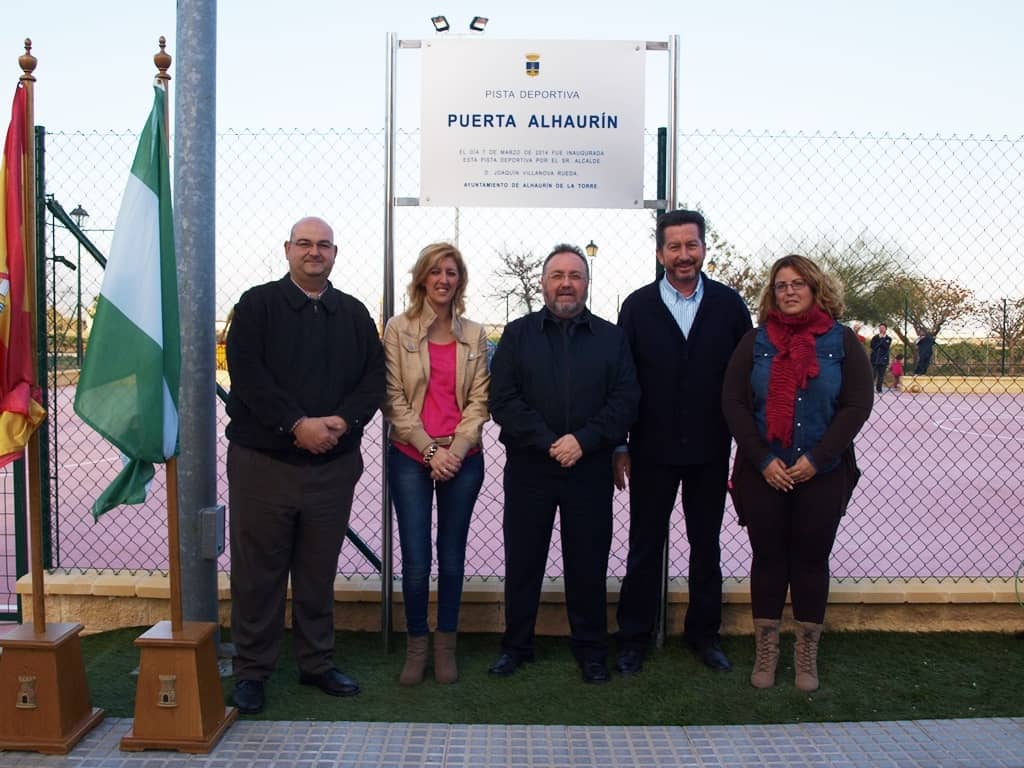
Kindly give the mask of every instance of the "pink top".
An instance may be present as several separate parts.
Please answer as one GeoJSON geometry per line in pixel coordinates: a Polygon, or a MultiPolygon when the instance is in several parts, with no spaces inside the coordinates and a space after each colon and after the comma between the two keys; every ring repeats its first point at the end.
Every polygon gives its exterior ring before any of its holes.
{"type": "MultiPolygon", "coordinates": [[[[456,342],[445,344],[438,344],[428,341],[428,348],[430,364],[430,374],[420,416],[425,432],[432,437],[443,437],[453,435],[461,419],[461,413],[458,407],[455,391],[456,383],[456,342]]],[[[422,462],[422,454],[410,445],[394,440],[395,447],[409,457],[422,462]]],[[[480,449],[473,449],[469,453],[473,453],[480,449]]]]}
{"type": "Polygon", "coordinates": [[[903,363],[899,360],[894,360],[891,365],[891,371],[894,376],[902,376],[903,372],[903,363]]]}

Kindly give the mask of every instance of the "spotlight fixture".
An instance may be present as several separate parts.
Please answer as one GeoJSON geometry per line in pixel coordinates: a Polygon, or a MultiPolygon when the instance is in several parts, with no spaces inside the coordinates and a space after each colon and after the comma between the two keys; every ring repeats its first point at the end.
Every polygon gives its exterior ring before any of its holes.
{"type": "Polygon", "coordinates": [[[434,27],[436,32],[445,32],[450,29],[450,25],[445,16],[441,15],[431,17],[431,21],[434,27]]]}
{"type": "Polygon", "coordinates": [[[489,20],[487,17],[478,16],[474,16],[469,25],[470,30],[479,32],[483,32],[489,20]]]}

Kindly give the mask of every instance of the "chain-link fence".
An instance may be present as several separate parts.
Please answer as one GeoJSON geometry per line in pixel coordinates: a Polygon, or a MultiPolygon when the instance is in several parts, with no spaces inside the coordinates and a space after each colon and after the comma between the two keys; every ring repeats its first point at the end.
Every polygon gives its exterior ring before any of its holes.
{"type": "MultiPolygon", "coordinates": [[[[867,338],[885,321],[911,375],[925,346],[933,346],[928,377],[904,378],[902,389],[884,392],[856,445],[864,475],[836,543],[833,576],[862,579],[1010,577],[1024,554],[1020,538],[1020,510],[1024,505],[1020,376],[1024,334],[1024,138],[687,132],[679,136],[679,200],[703,209],[709,220],[707,273],[733,285],[753,302],[769,261],[786,252],[803,252],[824,262],[847,285],[848,321],[867,338]]],[[[384,136],[381,131],[232,131],[217,137],[216,316],[223,321],[244,288],[285,274],[283,242],[294,219],[313,213],[333,223],[340,254],[331,280],[380,315],[383,277],[384,136]]],[[[87,508],[120,468],[119,455],[73,415],[74,382],[102,278],[102,268],[59,221],[47,215],[46,251],[40,255],[47,288],[49,451],[54,568],[162,569],[167,565],[161,476],[149,504],[112,511],[94,525],[87,508]]],[[[509,209],[403,207],[396,211],[396,311],[401,311],[408,270],[424,243],[457,240],[469,264],[468,316],[488,323],[497,339],[506,320],[524,312],[523,292],[516,290],[516,265],[544,256],[555,242],[596,243],[591,296],[593,312],[612,319],[628,293],[654,278],[653,211],[509,209]]],[[[45,136],[46,192],[77,218],[88,237],[106,254],[137,139],[133,132],[57,133],[45,136]]],[[[471,530],[467,574],[488,577],[502,576],[502,452],[493,423],[484,433],[488,471],[471,530]]],[[[363,439],[367,469],[357,491],[351,526],[377,552],[380,548],[381,423],[378,417],[363,439]]],[[[398,136],[396,196],[418,195],[419,135],[413,132],[398,136]]],[[[745,577],[750,556],[745,534],[728,511],[722,537],[724,574],[745,577]]],[[[627,495],[618,494],[611,576],[624,573],[628,527],[627,495]]],[[[680,514],[673,517],[671,576],[685,576],[686,544],[680,514]]],[[[373,574],[374,568],[356,549],[346,544],[338,567],[343,574],[373,574]]],[[[645,197],[656,198],[657,141],[647,135],[645,197]]],[[[225,415],[218,410],[220,498],[226,502],[223,462],[225,415]]],[[[561,573],[557,530],[547,573],[561,573]]]]}

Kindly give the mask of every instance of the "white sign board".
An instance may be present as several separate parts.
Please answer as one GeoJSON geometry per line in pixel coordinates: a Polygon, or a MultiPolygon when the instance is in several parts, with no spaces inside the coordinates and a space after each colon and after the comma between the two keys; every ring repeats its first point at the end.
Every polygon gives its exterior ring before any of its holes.
{"type": "Polygon", "coordinates": [[[422,43],[421,206],[499,206],[581,208],[638,208],[643,206],[643,143],[646,46],[641,42],[615,41],[526,41],[440,38],[422,43]]]}

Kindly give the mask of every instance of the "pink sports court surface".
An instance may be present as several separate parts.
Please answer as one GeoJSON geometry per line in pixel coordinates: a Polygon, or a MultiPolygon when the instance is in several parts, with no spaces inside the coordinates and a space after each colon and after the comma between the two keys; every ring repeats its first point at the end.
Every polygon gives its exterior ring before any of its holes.
{"type": "MultiPolygon", "coordinates": [[[[1024,505],[1024,398],[1010,395],[942,395],[887,392],[877,398],[871,418],[856,441],[858,461],[863,474],[832,554],[834,578],[1012,578],[1024,556],[1021,534],[1024,505]]],[[[57,478],[56,564],[64,568],[162,569],[166,567],[165,517],[162,507],[164,489],[159,471],[147,506],[116,509],[94,524],[88,510],[94,497],[121,466],[117,451],[102,441],[72,415],[73,387],[58,389],[59,465],[50,469],[57,478]]],[[[501,477],[504,455],[493,423],[484,431],[487,474],[471,528],[466,575],[499,577],[503,574],[501,477]]],[[[380,421],[378,416],[363,440],[365,468],[353,509],[351,528],[376,552],[381,552],[380,421]]],[[[4,561],[0,582],[0,610],[13,593],[14,556],[13,489],[9,472],[3,477],[5,498],[0,517],[4,561]]],[[[745,577],[749,566],[749,546],[729,506],[722,532],[723,573],[727,577],[745,577]]],[[[615,496],[616,522],[609,572],[612,577],[624,574],[628,535],[628,501],[626,491],[615,496]]],[[[673,517],[671,557],[672,576],[685,576],[687,546],[680,513],[673,517]]],[[[340,573],[373,575],[374,567],[348,542],[339,561],[340,573]]],[[[219,405],[218,468],[220,500],[226,504],[224,413],[219,405]]],[[[552,577],[561,574],[557,524],[547,571],[552,577]]],[[[219,560],[219,569],[229,570],[228,553],[219,560]]]]}

